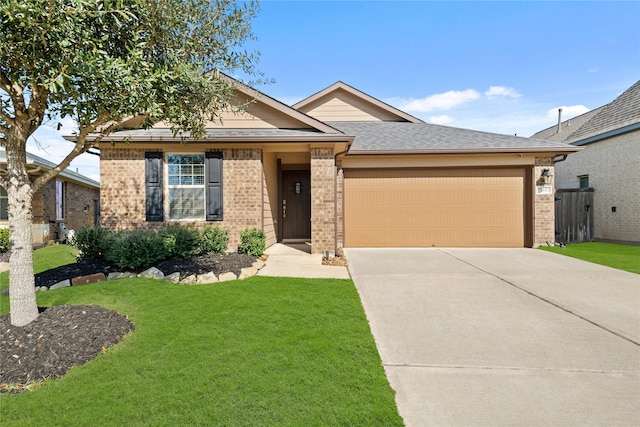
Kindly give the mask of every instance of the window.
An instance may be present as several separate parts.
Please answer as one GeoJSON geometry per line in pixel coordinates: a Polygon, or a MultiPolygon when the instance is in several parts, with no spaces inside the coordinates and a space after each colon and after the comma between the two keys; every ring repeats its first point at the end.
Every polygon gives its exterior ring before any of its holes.
{"type": "Polygon", "coordinates": [[[6,190],[2,187],[0,187],[0,220],[8,220],[8,198],[6,190]]]}
{"type": "Polygon", "coordinates": [[[161,152],[145,152],[145,185],[146,221],[164,221],[167,214],[169,220],[180,220],[185,219],[196,220],[223,221],[222,182],[222,151],[194,154],[181,154],[171,153],[166,155],[166,181],[163,177],[165,173],[164,163],[165,155],[161,152]]]}
{"type": "Polygon", "coordinates": [[[56,197],[55,201],[56,213],[56,220],[63,220],[65,212],[65,183],[62,181],[55,181],[55,193],[56,197]]]}
{"type": "Polygon", "coordinates": [[[167,154],[168,176],[169,220],[193,219],[204,219],[205,215],[205,176],[204,155],[200,154],[167,154]]]}
{"type": "Polygon", "coordinates": [[[579,188],[581,189],[585,189],[590,187],[589,184],[589,176],[587,175],[583,175],[578,177],[579,181],[579,188]]]}

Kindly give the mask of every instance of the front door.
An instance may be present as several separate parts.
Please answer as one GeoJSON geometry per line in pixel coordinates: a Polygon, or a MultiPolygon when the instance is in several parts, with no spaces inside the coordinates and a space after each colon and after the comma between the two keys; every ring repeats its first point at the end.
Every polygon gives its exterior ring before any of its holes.
{"type": "Polygon", "coordinates": [[[311,236],[311,226],[310,222],[311,212],[310,177],[310,170],[282,170],[282,177],[281,202],[281,209],[282,239],[310,240],[311,236]]]}

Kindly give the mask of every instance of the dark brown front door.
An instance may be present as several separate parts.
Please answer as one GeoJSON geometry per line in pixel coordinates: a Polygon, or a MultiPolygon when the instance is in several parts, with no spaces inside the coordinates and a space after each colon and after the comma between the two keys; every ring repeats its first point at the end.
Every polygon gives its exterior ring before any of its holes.
{"type": "Polygon", "coordinates": [[[282,239],[310,239],[311,235],[311,226],[310,222],[311,210],[310,183],[310,170],[282,170],[281,209],[282,239]]]}

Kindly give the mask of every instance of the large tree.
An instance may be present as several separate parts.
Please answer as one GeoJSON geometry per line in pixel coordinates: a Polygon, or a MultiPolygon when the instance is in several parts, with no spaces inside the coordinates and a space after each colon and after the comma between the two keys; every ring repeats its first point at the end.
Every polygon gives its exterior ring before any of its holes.
{"type": "Polygon", "coordinates": [[[215,71],[238,72],[254,77],[257,54],[245,51],[243,45],[253,37],[250,22],[257,11],[257,3],[226,0],[3,0],[0,6],[0,143],[5,146],[7,166],[0,180],[8,195],[10,238],[10,303],[11,323],[16,326],[26,325],[37,318],[32,256],[32,202],[34,193],[68,166],[75,157],[86,152],[112,131],[115,124],[127,117],[143,115],[147,126],[158,120],[170,121],[175,132],[183,130],[196,138],[204,135],[205,125],[218,111],[232,105],[230,82],[215,71]],[[79,126],[76,142],[64,159],[54,168],[31,181],[26,168],[26,141],[44,121],[71,116],[79,126]]]}

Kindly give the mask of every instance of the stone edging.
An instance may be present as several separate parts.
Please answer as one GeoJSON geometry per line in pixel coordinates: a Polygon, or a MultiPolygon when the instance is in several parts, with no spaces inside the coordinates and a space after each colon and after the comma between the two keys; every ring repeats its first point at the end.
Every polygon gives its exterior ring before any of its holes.
{"type": "Polygon", "coordinates": [[[105,281],[109,281],[126,278],[138,277],[153,278],[178,284],[193,285],[206,284],[236,280],[242,280],[255,275],[265,266],[265,262],[261,260],[257,260],[249,267],[242,268],[239,277],[232,272],[228,272],[222,273],[217,276],[212,272],[199,275],[189,275],[180,281],[180,272],[175,272],[165,276],[158,268],[152,267],[138,274],[127,272],[115,272],[109,273],[107,277],[102,273],[97,273],[64,280],[57,283],[49,287],[44,286],[36,287],[36,292],[41,291],[53,290],[71,286],[76,286],[105,281]]]}

